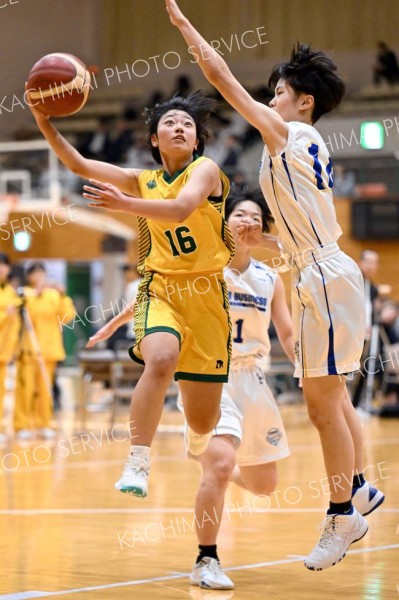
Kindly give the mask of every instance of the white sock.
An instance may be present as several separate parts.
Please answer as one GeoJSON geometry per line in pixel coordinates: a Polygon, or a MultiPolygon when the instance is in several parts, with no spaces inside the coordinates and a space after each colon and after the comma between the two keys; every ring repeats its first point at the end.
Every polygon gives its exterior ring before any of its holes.
{"type": "Polygon", "coordinates": [[[150,460],[150,447],[148,446],[136,445],[131,445],[130,448],[130,454],[132,455],[139,456],[149,462],[150,460]]]}

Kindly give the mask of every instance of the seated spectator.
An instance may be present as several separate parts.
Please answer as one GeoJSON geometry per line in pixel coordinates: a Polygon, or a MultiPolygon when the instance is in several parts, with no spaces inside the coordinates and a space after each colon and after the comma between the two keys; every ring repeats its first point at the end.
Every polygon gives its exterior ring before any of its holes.
{"type": "Polygon", "coordinates": [[[98,122],[96,131],[92,132],[85,136],[82,142],[78,146],[78,151],[86,158],[96,159],[98,160],[107,161],[107,154],[110,143],[110,139],[112,119],[111,117],[101,117],[98,122]]]}
{"type": "Polygon", "coordinates": [[[235,135],[229,135],[225,141],[225,149],[226,153],[224,158],[220,166],[223,172],[225,172],[229,179],[233,176],[236,166],[237,166],[242,148],[239,137],[235,135]]]}
{"type": "Polygon", "coordinates": [[[126,119],[120,116],[114,123],[110,130],[106,152],[105,160],[114,164],[120,164],[126,162],[128,150],[129,150],[133,143],[133,136],[132,131],[126,119]]]}
{"type": "Polygon", "coordinates": [[[356,184],[356,180],[355,175],[353,171],[346,170],[342,164],[338,163],[334,164],[333,173],[333,179],[334,183],[333,187],[334,197],[353,197],[355,194],[356,184]]]}
{"type": "MultiPolygon", "coordinates": [[[[386,300],[381,306],[379,318],[382,345],[381,352],[383,356],[387,344],[392,345],[399,344],[399,333],[398,329],[399,323],[399,308],[397,304],[391,300],[386,300]]],[[[385,393],[382,399],[382,408],[386,407],[399,406],[399,384],[394,382],[388,384],[386,388],[385,393]]],[[[385,360],[391,361],[394,365],[398,363],[398,350],[395,350],[391,347],[389,351],[390,356],[385,356],[385,360]]]]}
{"type": "Polygon", "coordinates": [[[379,321],[386,334],[388,340],[390,344],[394,344],[399,343],[399,334],[398,330],[399,322],[399,311],[397,306],[393,300],[387,300],[382,303],[381,309],[380,307],[379,321]]]}
{"type": "Polygon", "coordinates": [[[387,45],[385,42],[380,41],[377,45],[378,51],[376,59],[376,63],[373,68],[374,74],[374,84],[379,85],[382,80],[386,80],[390,85],[394,85],[395,83],[399,83],[399,67],[396,55],[387,45]]]}

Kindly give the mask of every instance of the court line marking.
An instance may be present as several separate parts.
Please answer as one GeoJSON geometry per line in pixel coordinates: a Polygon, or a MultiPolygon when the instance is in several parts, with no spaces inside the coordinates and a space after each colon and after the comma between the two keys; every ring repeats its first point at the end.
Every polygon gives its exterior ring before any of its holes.
{"type": "MultiPolygon", "coordinates": [[[[34,472],[72,469],[76,469],[90,467],[90,468],[103,466],[120,465],[123,463],[123,459],[106,459],[98,461],[94,459],[79,462],[67,461],[70,456],[69,454],[65,457],[54,456],[54,461],[48,464],[38,464],[34,463],[24,466],[18,466],[14,469],[0,468],[0,476],[4,475],[24,473],[34,471],[34,472]]],[[[395,445],[399,443],[399,436],[392,438],[383,438],[372,440],[365,442],[364,446],[395,445]]],[[[164,455],[157,454],[156,462],[168,462],[172,461],[181,462],[186,460],[186,456],[183,451],[182,454],[164,455]]],[[[310,443],[308,444],[291,444],[290,448],[292,452],[302,452],[320,448],[320,443],[310,443]]],[[[10,455],[17,455],[29,450],[34,449],[45,444],[35,444],[21,451],[8,453],[5,449],[0,449],[0,456],[3,451],[4,457],[10,455]]],[[[82,452],[72,452],[71,455],[74,456],[88,452],[85,448],[82,452]]],[[[95,451],[101,448],[101,444],[98,448],[91,448],[89,449],[95,451]]],[[[53,446],[48,446],[50,450],[54,448],[56,444],[53,446]]],[[[62,437],[60,441],[66,441],[62,437]]],[[[77,435],[71,437],[80,437],[77,435]]],[[[119,443],[114,439],[115,443],[119,443]]]]}
{"type": "MultiPolygon", "coordinates": [[[[184,507],[182,508],[114,508],[72,509],[4,509],[0,510],[0,516],[25,516],[50,515],[103,514],[159,514],[190,513],[194,514],[192,507],[184,507]]],[[[323,514],[326,511],[322,508],[269,508],[250,510],[240,507],[227,511],[229,514],[236,513],[260,514],[269,513],[319,513],[323,514]]],[[[399,508],[379,508],[377,513],[394,514],[399,513],[399,508]]]]}
{"type": "MultiPolygon", "coordinates": [[[[164,581],[170,581],[183,578],[188,577],[190,573],[179,573],[165,576],[152,578],[107,584],[102,585],[51,592],[45,591],[17,592],[13,594],[0,595],[0,600],[16,600],[19,598],[26,600],[43,597],[56,596],[109,589],[154,583],[164,581]],[[38,595],[40,592],[41,596],[38,595]]],[[[259,563],[256,563],[225,568],[224,571],[235,571],[289,564],[303,561],[303,557],[295,558],[297,557],[259,563]]],[[[399,544],[393,544],[376,547],[364,548],[357,550],[349,550],[346,555],[353,554],[369,553],[377,551],[396,549],[399,548],[399,544]]]]}

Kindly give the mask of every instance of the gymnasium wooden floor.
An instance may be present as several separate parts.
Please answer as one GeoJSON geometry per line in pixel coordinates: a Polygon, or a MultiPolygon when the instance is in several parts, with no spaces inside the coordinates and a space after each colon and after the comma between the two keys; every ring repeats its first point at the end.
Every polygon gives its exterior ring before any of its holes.
{"type": "Polygon", "coordinates": [[[59,440],[46,445],[40,441],[10,445],[1,449],[0,496],[1,500],[0,521],[0,600],[10,600],[62,596],[69,600],[92,599],[170,599],[239,600],[271,598],[281,600],[345,599],[380,600],[399,598],[399,420],[382,420],[374,416],[364,424],[366,476],[385,492],[386,500],[382,507],[369,517],[370,530],[363,540],[353,546],[345,559],[333,568],[317,573],[306,570],[301,562],[318,537],[317,529],[327,505],[327,493],[318,437],[308,422],[303,404],[282,407],[293,455],[280,463],[278,491],[268,499],[255,497],[231,485],[227,495],[228,508],[221,528],[219,552],[224,567],[237,586],[234,591],[206,591],[189,585],[187,578],[196,556],[196,541],[192,526],[192,510],[199,473],[198,465],[185,458],[182,437],[178,430],[182,418],[176,411],[166,412],[154,446],[149,498],[137,499],[122,495],[113,489],[128,449],[122,424],[107,435],[106,421],[92,420],[88,425],[86,435],[79,438],[71,421],[66,421],[59,440]]]}

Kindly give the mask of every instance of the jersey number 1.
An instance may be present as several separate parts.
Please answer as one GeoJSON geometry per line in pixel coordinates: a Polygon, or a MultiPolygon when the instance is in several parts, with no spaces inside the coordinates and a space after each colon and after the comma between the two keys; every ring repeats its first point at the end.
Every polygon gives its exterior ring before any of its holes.
{"type": "Polygon", "coordinates": [[[243,343],[243,339],[242,334],[243,324],[244,320],[242,319],[238,319],[235,323],[237,326],[237,334],[235,338],[233,340],[234,343],[243,343]]]}
{"type": "Polygon", "coordinates": [[[177,228],[172,232],[171,230],[167,230],[164,232],[170,244],[173,256],[179,256],[180,253],[187,254],[194,252],[197,248],[196,242],[192,236],[188,235],[183,235],[190,232],[190,229],[186,226],[182,226],[177,228]]]}
{"type": "MultiPolygon", "coordinates": [[[[311,143],[308,149],[309,154],[313,157],[313,168],[315,175],[317,187],[320,191],[326,189],[323,182],[322,171],[322,166],[320,162],[318,154],[319,152],[319,147],[316,143],[311,143]]],[[[328,187],[333,188],[332,166],[332,161],[329,157],[329,161],[326,167],[326,171],[328,178],[328,187]]]]}

